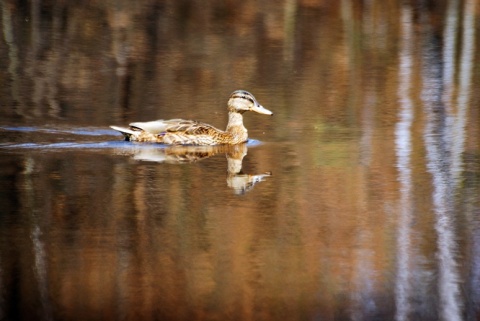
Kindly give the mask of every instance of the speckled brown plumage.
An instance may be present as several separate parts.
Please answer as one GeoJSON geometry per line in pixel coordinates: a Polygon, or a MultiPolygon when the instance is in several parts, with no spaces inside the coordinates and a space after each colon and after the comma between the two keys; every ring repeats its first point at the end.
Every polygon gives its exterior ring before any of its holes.
{"type": "Polygon", "coordinates": [[[177,119],[130,123],[129,128],[110,126],[115,130],[119,131],[124,135],[126,140],[140,142],[151,142],[172,145],[213,145],[228,144],[232,145],[244,142],[248,139],[248,133],[243,124],[243,113],[247,111],[254,111],[261,114],[272,115],[272,112],[266,109],[258,103],[252,94],[242,90],[238,90],[232,93],[228,102],[229,119],[226,130],[224,131],[205,123],[189,120],[177,119]]]}

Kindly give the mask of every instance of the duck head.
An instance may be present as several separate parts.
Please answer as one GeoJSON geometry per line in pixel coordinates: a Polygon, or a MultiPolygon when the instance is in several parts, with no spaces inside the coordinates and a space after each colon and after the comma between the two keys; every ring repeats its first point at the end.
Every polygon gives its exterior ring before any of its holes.
{"type": "Polygon", "coordinates": [[[228,109],[232,112],[243,113],[247,111],[253,111],[262,114],[269,115],[273,115],[273,113],[258,103],[254,96],[250,93],[244,90],[235,90],[231,95],[228,101],[228,109]]]}

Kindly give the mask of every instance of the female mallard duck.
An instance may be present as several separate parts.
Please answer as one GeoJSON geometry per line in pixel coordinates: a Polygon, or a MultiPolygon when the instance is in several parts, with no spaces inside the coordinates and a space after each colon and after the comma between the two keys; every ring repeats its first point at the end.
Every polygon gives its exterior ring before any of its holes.
{"type": "Polygon", "coordinates": [[[243,124],[243,113],[247,111],[254,111],[261,114],[271,115],[274,114],[259,104],[253,95],[246,91],[242,90],[238,90],[232,93],[228,101],[228,112],[229,118],[226,130],[224,131],[207,124],[195,121],[179,119],[165,120],[159,120],[147,122],[137,122],[129,124],[130,128],[111,126],[110,127],[120,132],[125,136],[125,140],[141,142],[153,142],[171,145],[211,145],[228,144],[232,145],[242,143],[248,140],[248,135],[247,130],[243,124]]]}

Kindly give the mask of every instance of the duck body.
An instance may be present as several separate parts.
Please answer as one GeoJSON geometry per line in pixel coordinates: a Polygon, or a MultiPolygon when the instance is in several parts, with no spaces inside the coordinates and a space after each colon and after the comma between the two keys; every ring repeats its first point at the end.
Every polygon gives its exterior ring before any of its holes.
{"type": "Polygon", "coordinates": [[[248,131],[243,127],[234,127],[227,131],[223,131],[215,127],[205,123],[189,120],[175,119],[169,120],[159,120],[147,122],[138,122],[129,124],[130,128],[125,128],[114,126],[110,126],[114,129],[119,131],[124,134],[126,140],[137,142],[149,142],[160,143],[170,145],[208,145],[231,144],[238,144],[244,142],[248,139],[248,131]]]}
{"type": "Polygon", "coordinates": [[[242,90],[237,90],[231,94],[228,104],[228,111],[229,116],[226,130],[221,130],[211,125],[197,121],[180,119],[160,120],[145,122],[137,122],[129,124],[129,128],[114,126],[109,126],[122,133],[127,141],[160,143],[170,145],[215,145],[228,144],[232,145],[242,143],[248,140],[248,132],[243,123],[243,113],[247,111],[254,111],[261,114],[272,115],[273,113],[261,106],[249,92],[242,90]]]}

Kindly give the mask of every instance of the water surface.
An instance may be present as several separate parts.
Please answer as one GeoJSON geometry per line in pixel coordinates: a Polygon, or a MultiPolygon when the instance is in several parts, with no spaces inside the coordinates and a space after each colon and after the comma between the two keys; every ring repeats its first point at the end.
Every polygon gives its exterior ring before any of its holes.
{"type": "Polygon", "coordinates": [[[132,2],[46,3],[1,1],[0,90],[0,320],[477,320],[480,316],[480,111],[479,104],[478,5],[476,0],[431,2],[269,1],[218,2],[145,0],[132,2]],[[262,105],[274,112],[274,117],[245,113],[250,142],[234,147],[197,148],[128,143],[107,126],[164,118],[193,118],[224,129],[226,121],[226,101],[236,88],[251,91],[262,105]]]}

